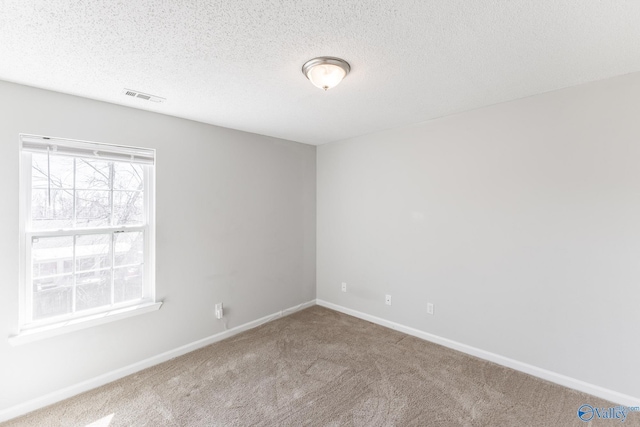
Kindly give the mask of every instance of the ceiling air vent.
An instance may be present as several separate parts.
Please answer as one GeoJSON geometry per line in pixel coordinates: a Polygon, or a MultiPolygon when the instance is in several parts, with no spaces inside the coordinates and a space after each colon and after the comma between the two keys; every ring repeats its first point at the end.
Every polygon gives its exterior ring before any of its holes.
{"type": "Polygon", "coordinates": [[[155,102],[156,103],[161,103],[165,101],[167,99],[157,96],[148,94],[133,90],[124,88],[123,92],[124,94],[131,97],[136,98],[147,101],[155,102]]]}

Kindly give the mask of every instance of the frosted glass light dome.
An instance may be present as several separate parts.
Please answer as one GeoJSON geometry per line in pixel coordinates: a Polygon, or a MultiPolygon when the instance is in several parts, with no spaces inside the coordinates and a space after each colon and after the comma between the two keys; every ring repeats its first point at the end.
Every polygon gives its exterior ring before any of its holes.
{"type": "Polygon", "coordinates": [[[330,57],[319,57],[308,61],[303,65],[302,70],[303,74],[310,80],[313,85],[326,91],[327,90],[339,84],[350,71],[350,65],[342,59],[330,57]]]}

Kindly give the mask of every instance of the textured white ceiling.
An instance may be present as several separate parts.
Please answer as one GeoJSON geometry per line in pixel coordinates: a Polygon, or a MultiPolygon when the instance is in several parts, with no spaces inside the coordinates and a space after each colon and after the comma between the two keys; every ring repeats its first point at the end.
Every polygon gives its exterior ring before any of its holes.
{"type": "Polygon", "coordinates": [[[223,126],[313,144],[329,142],[608,77],[640,71],[640,0],[340,0],[257,0],[253,1],[187,0],[0,0],[0,79],[101,100],[223,126]],[[299,70],[306,60],[319,55],[341,56],[351,64],[353,70],[341,85],[325,93],[311,85],[299,70]],[[164,104],[154,104],[122,95],[124,87],[168,98],[164,104]]]}

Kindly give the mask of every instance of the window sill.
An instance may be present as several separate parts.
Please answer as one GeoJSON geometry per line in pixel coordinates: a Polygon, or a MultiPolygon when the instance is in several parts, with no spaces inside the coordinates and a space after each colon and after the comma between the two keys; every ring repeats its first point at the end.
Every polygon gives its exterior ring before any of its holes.
{"type": "Polygon", "coordinates": [[[107,323],[157,310],[162,306],[162,302],[157,302],[153,303],[145,303],[85,317],[71,320],[51,325],[33,328],[25,329],[16,335],[9,337],[9,342],[12,346],[16,346],[60,335],[79,330],[107,323]]]}

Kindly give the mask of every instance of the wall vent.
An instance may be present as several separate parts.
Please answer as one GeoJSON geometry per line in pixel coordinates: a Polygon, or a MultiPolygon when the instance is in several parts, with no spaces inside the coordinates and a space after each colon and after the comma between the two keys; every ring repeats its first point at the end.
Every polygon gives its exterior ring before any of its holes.
{"type": "Polygon", "coordinates": [[[127,96],[157,103],[161,103],[165,101],[166,99],[161,97],[129,89],[124,88],[123,93],[127,96]]]}

